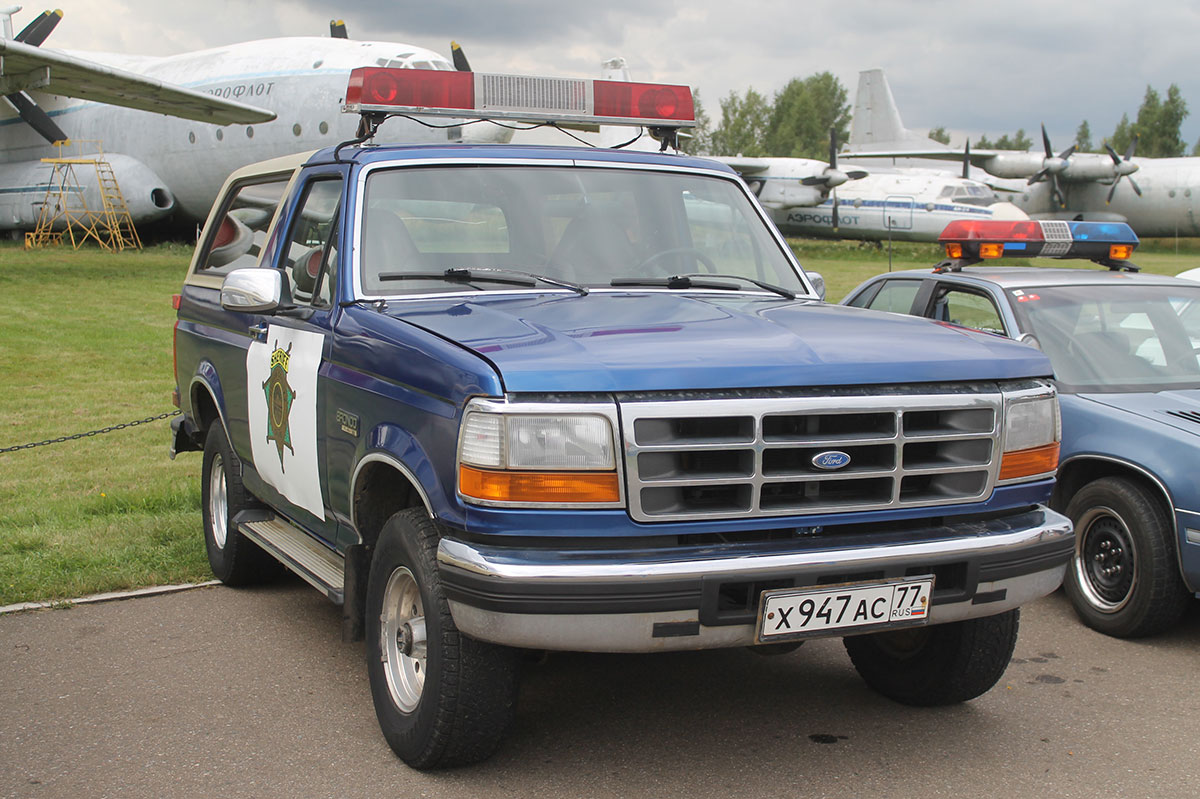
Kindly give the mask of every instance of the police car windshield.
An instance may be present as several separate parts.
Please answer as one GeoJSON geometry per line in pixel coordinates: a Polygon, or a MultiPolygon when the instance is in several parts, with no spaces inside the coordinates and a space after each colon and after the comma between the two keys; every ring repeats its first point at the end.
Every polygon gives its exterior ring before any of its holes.
{"type": "MultiPolygon", "coordinates": [[[[664,278],[681,274],[726,274],[776,285],[803,295],[806,291],[798,273],[743,191],[734,181],[704,175],[619,168],[546,166],[475,165],[382,169],[371,172],[366,182],[359,266],[363,294],[370,296],[392,296],[464,290],[437,278],[449,269],[510,269],[586,286],[610,289],[615,278],[664,278]]],[[[497,281],[480,281],[470,291],[514,290],[513,285],[497,281]]],[[[732,284],[730,291],[758,291],[753,284],[732,284]]]]}
{"type": "Polygon", "coordinates": [[[1051,360],[1058,380],[1068,389],[1076,391],[1115,392],[1200,387],[1200,286],[1108,285],[1076,285],[1009,291],[1023,330],[1032,333],[1051,360]]]}

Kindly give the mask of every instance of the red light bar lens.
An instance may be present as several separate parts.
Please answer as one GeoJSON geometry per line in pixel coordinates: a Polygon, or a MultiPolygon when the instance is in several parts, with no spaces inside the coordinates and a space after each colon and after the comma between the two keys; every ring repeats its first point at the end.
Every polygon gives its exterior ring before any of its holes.
{"type": "Polygon", "coordinates": [[[611,81],[594,81],[594,113],[596,117],[681,121],[693,121],[695,116],[692,94],[689,87],[678,85],[648,84],[611,81]]]}
{"type": "Polygon", "coordinates": [[[347,90],[346,105],[379,105],[418,108],[459,109],[469,110],[475,108],[473,73],[453,71],[362,67],[352,70],[347,90]]]}
{"type": "Polygon", "coordinates": [[[949,223],[938,238],[940,242],[956,241],[962,242],[986,240],[991,241],[1044,241],[1044,235],[1040,224],[1035,220],[1017,221],[983,220],[956,220],[949,223]]]}

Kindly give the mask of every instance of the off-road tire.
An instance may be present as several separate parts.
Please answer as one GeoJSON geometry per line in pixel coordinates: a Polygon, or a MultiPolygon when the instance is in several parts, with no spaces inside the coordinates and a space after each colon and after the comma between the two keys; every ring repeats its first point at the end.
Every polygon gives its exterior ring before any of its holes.
{"type": "Polygon", "coordinates": [[[457,631],[441,586],[436,560],[439,529],[422,508],[398,512],[383,526],[371,560],[366,607],[367,667],[374,705],[383,735],[397,756],[416,769],[433,769],[473,763],[488,758],[499,745],[513,719],[518,683],[519,651],[471,639],[457,631]],[[419,643],[423,624],[424,653],[419,643]]]}
{"type": "Polygon", "coordinates": [[[1076,528],[1076,549],[1064,581],[1065,589],[1079,618],[1094,630],[1116,637],[1129,638],[1157,634],[1176,624],[1189,603],[1190,595],[1180,576],[1174,525],[1164,506],[1133,481],[1119,477],[1105,477],[1087,484],[1071,498],[1066,511],[1076,528]]]}
{"type": "Polygon", "coordinates": [[[882,695],[902,704],[917,706],[937,706],[955,704],[973,699],[985,693],[999,681],[1011,659],[1018,633],[1019,611],[1015,609],[993,616],[916,628],[848,637],[844,639],[844,645],[856,670],[868,685],[882,695]]]}
{"type": "Polygon", "coordinates": [[[279,572],[279,564],[257,545],[238,531],[232,519],[242,510],[261,507],[257,499],[247,492],[242,483],[242,464],[231,448],[222,425],[216,422],[211,425],[206,437],[202,463],[201,489],[202,493],[202,518],[207,554],[214,576],[227,585],[236,586],[252,585],[273,579],[279,572]]]}

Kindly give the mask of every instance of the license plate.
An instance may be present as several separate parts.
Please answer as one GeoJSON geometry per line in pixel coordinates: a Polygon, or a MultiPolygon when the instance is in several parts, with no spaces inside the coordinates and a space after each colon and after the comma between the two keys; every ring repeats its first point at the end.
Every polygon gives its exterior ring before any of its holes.
{"type": "Polygon", "coordinates": [[[881,583],[832,586],[813,589],[776,589],[764,591],[760,599],[758,635],[759,642],[828,634],[834,631],[861,628],[912,626],[925,623],[928,617],[934,578],[930,576],[909,580],[881,583]]]}

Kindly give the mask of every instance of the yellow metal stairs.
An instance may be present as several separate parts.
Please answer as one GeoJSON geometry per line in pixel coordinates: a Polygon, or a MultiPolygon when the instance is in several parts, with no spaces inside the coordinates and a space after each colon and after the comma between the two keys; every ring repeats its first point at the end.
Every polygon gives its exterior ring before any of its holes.
{"type": "Polygon", "coordinates": [[[59,151],[59,157],[41,159],[53,168],[35,230],[26,234],[25,245],[26,249],[60,245],[67,238],[77,250],[91,237],[105,250],[116,252],[129,248],[140,249],[142,245],[126,202],[110,163],[106,160],[98,141],[62,141],[55,144],[59,151]],[[90,167],[94,172],[101,202],[99,211],[88,208],[83,189],[75,172],[76,167],[90,167]],[[63,151],[85,144],[95,145],[96,152],[86,155],[72,155],[63,151]]]}

